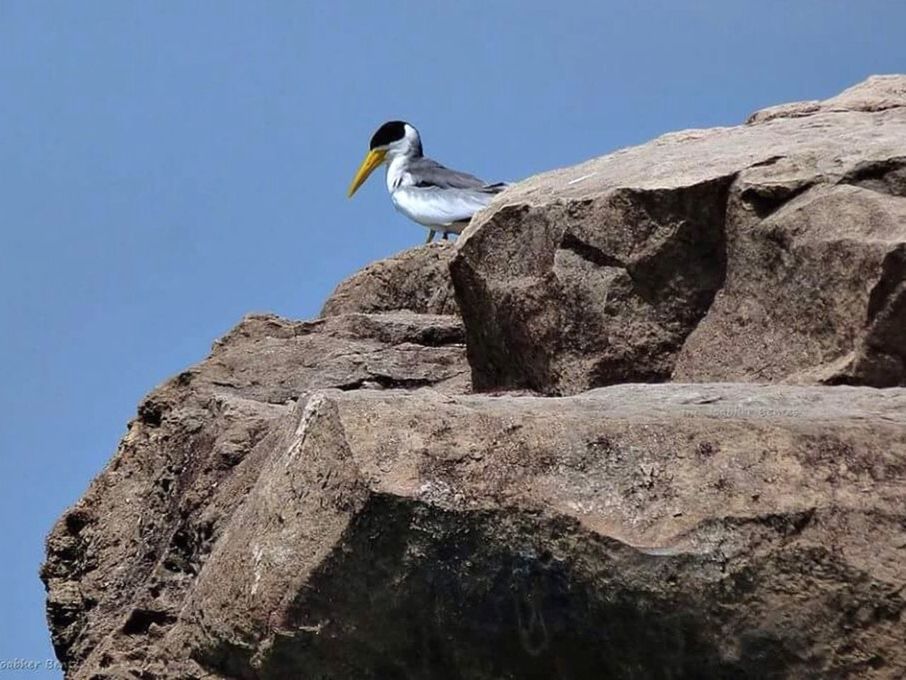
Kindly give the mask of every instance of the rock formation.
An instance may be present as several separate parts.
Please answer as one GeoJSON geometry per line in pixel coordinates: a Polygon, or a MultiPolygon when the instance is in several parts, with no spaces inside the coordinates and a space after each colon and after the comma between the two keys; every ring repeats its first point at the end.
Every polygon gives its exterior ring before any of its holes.
{"type": "Polygon", "coordinates": [[[630,381],[765,381],[886,386],[906,384],[906,139],[906,77],[874,77],[826,103],[796,104],[755,114],[745,126],[680,132],[573,167],[532,177],[507,191],[504,198],[469,226],[451,268],[466,327],[474,384],[477,389],[530,388],[548,394],[575,394],[588,388],[630,381]]]}
{"type": "Polygon", "coordinates": [[[335,316],[339,314],[354,312],[372,313],[403,310],[421,314],[459,314],[448,269],[454,252],[447,242],[436,242],[423,248],[412,249],[373,264],[342,282],[336,289],[324,305],[320,316],[335,316]]]}
{"type": "Polygon", "coordinates": [[[475,220],[457,244],[433,244],[375,264],[340,284],[315,322],[293,322],[270,316],[250,316],[216,344],[208,359],[159,387],[145,399],[112,461],[52,530],[43,572],[53,642],[69,678],[366,678],[894,678],[906,675],[906,388],[906,359],[906,77],[875,77],[830,100],[781,106],[757,113],[742,127],[684,132],[517,184],[475,220]]]}

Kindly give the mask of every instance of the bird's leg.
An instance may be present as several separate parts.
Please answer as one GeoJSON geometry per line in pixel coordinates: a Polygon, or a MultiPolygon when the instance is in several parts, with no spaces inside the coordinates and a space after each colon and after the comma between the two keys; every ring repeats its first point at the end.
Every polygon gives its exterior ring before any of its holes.
{"type": "Polygon", "coordinates": [[[433,230],[429,230],[427,238],[425,242],[425,244],[431,243],[434,237],[436,232],[433,230]]]}

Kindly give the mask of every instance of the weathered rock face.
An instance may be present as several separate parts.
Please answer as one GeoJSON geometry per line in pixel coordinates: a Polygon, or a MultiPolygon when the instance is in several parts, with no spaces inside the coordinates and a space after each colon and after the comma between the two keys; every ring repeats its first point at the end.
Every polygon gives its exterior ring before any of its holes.
{"type": "MultiPolygon", "coordinates": [[[[428,387],[444,392],[461,393],[469,389],[461,322],[455,317],[396,313],[379,315],[349,314],[311,322],[291,322],[272,316],[250,316],[219,342],[208,360],[164,384],[143,401],[115,456],[81,501],[59,521],[48,539],[48,556],[41,575],[48,587],[48,615],[55,649],[75,677],[90,677],[131,657],[143,658],[145,648],[175,621],[207,555],[229,517],[255,483],[263,460],[270,454],[278,426],[302,393],[327,386],[341,390],[428,387]]],[[[167,677],[186,677],[175,671],[167,677]]]]}
{"type": "Polygon", "coordinates": [[[845,386],[903,384],[906,337],[906,226],[903,143],[906,79],[874,79],[831,100],[768,109],[743,128],[682,133],[515,186],[471,226],[457,247],[441,244],[411,250],[371,266],[339,285],[316,322],[252,315],[217,343],[208,359],[161,386],[142,402],[114,459],[52,530],[43,569],[53,643],[70,679],[433,678],[901,678],[906,667],[906,389],[845,386]],[[469,376],[481,388],[527,388],[552,395],[617,381],[689,381],[611,386],[557,399],[530,392],[475,396],[469,376]]]}
{"type": "Polygon", "coordinates": [[[452,242],[442,241],[411,249],[372,264],[342,282],[327,300],[321,312],[322,317],[358,312],[371,313],[402,310],[425,314],[458,314],[448,267],[454,253],[452,242]]]}
{"type": "Polygon", "coordinates": [[[628,381],[707,380],[775,381],[886,386],[906,383],[906,76],[873,78],[827,102],[789,105],[754,115],[745,127],[680,132],[570,168],[536,176],[510,189],[466,230],[451,269],[465,323],[474,383],[477,389],[526,387],[550,394],[572,394],[597,386],[628,381]]]}
{"type": "MultiPolygon", "coordinates": [[[[170,557],[154,562],[117,604],[116,627],[100,640],[75,677],[88,677],[100,668],[133,669],[151,677],[499,678],[600,677],[887,677],[906,666],[902,622],[906,606],[906,390],[672,384],[617,386],[566,399],[454,396],[424,390],[412,394],[371,391],[317,393],[269,420],[243,461],[183,523],[196,527],[159,552],[170,557]]],[[[72,510],[86,531],[97,509],[72,510]]]]}
{"type": "Polygon", "coordinates": [[[858,672],[906,666],[902,640],[906,577],[904,515],[906,455],[906,392],[675,385],[660,388],[618,387],[567,400],[321,393],[296,409],[281,441],[209,559],[167,643],[222,673],[252,667],[262,676],[470,678],[525,677],[765,677],[773,673],[858,672]]]}

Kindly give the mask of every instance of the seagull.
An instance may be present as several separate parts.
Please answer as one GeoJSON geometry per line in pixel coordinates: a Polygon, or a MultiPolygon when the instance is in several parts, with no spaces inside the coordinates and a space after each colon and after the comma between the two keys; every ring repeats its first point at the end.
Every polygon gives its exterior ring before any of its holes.
{"type": "Polygon", "coordinates": [[[386,184],[395,208],[412,220],[429,229],[426,243],[430,243],[438,231],[442,233],[442,237],[445,241],[449,233],[461,233],[474,213],[488,205],[494,196],[508,186],[505,182],[489,184],[472,175],[449,169],[424,155],[420,136],[415,127],[405,121],[389,121],[380,126],[371,138],[370,149],[358,169],[348,191],[350,198],[377,167],[386,163],[386,184]]]}

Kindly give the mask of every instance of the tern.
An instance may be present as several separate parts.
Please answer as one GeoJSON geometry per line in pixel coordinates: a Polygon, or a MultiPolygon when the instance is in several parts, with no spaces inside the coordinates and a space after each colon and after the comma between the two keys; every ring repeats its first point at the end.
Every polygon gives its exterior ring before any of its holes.
{"type": "Polygon", "coordinates": [[[461,233],[474,213],[487,206],[495,195],[508,186],[504,182],[489,184],[472,175],[450,169],[424,155],[420,136],[415,127],[405,121],[390,121],[381,125],[371,138],[370,149],[358,169],[348,191],[348,197],[352,196],[378,166],[386,164],[386,184],[395,208],[409,218],[429,230],[426,243],[430,243],[438,231],[445,240],[449,233],[461,233]]]}

